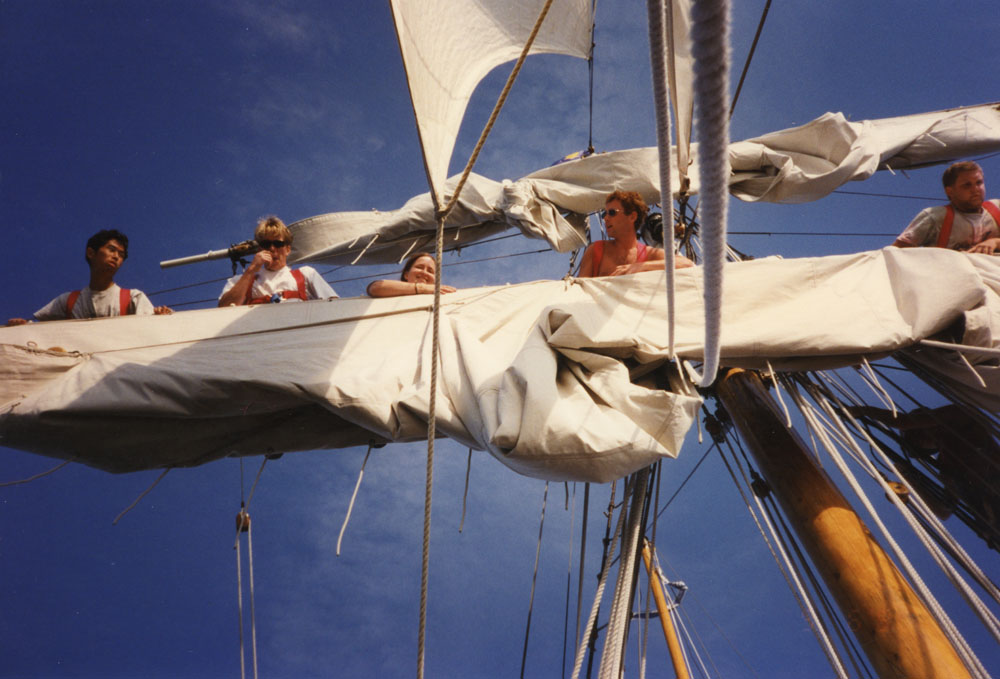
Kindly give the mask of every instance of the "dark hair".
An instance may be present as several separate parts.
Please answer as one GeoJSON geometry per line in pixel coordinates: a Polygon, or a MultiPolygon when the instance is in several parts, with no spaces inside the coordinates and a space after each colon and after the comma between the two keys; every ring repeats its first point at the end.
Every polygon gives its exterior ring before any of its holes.
{"type": "MultiPolygon", "coordinates": [[[[118,241],[121,245],[125,252],[123,259],[126,259],[128,255],[128,238],[124,234],[117,230],[112,229],[110,230],[101,230],[94,234],[87,242],[86,247],[96,251],[112,240],[118,241]]],[[[87,257],[85,252],[85,260],[89,263],[89,257],[87,257]]]]}
{"type": "Polygon", "coordinates": [[[982,172],[982,168],[975,161],[962,161],[950,165],[945,171],[942,176],[942,183],[945,188],[953,186],[957,180],[959,175],[968,171],[977,171],[982,172]]]}
{"type": "Polygon", "coordinates": [[[420,257],[428,257],[434,262],[434,256],[428,253],[416,253],[407,259],[399,279],[405,282],[406,280],[406,275],[420,257]]]}
{"type": "Polygon", "coordinates": [[[607,195],[605,200],[605,204],[613,200],[618,200],[621,204],[626,214],[637,213],[637,218],[634,225],[637,233],[645,220],[648,211],[648,207],[639,193],[632,191],[617,190],[607,195]]]}

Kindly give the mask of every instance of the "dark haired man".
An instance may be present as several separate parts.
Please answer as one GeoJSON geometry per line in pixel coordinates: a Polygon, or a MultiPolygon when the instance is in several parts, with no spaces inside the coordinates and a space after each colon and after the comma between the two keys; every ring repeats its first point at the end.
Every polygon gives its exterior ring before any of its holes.
{"type": "Polygon", "coordinates": [[[926,208],[915,218],[893,244],[898,247],[936,246],[968,252],[992,254],[1000,248],[1000,201],[994,200],[986,201],[983,170],[976,162],[964,161],[949,166],[942,176],[942,181],[949,205],[926,208]]]}
{"type": "MultiPolygon", "coordinates": [[[[664,249],[646,246],[638,241],[637,233],[645,218],[648,209],[642,197],[636,192],[617,190],[606,197],[604,220],[609,239],[597,241],[590,245],[584,253],[578,275],[584,277],[615,276],[663,269],[665,257],[664,249]]],[[[684,268],[694,266],[692,261],[680,255],[674,255],[674,268],[684,268]]]]}
{"type": "MultiPolygon", "coordinates": [[[[85,257],[90,269],[90,281],[88,287],[62,294],[34,313],[34,319],[40,321],[105,317],[133,314],[143,315],[154,314],[169,314],[173,311],[166,306],[154,307],[144,293],[135,289],[123,289],[113,282],[114,277],[128,255],[128,237],[116,230],[100,230],[87,241],[85,257]]],[[[12,318],[7,321],[8,326],[26,324],[28,319],[12,318]]]]}

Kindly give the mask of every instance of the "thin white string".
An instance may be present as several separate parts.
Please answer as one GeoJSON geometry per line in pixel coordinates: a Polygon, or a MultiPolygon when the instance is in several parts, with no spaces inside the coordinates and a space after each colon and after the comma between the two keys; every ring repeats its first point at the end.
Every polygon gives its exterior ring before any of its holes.
{"type": "Polygon", "coordinates": [[[336,555],[339,556],[341,552],[341,546],[343,537],[352,513],[353,508],[363,477],[366,465],[372,449],[372,445],[369,445],[361,466],[345,517],[340,530],[336,546],[336,555]]]}

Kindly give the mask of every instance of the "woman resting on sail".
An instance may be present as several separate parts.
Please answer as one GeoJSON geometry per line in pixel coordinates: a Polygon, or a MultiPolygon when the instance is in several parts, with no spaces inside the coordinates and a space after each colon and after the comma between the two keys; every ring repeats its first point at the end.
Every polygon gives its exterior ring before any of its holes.
{"type": "MultiPolygon", "coordinates": [[[[578,277],[615,276],[663,269],[665,254],[663,249],[647,246],[637,240],[637,231],[645,219],[648,209],[641,196],[636,192],[616,191],[607,196],[604,217],[606,229],[610,239],[597,241],[589,246],[583,255],[578,277]]],[[[685,268],[695,266],[692,261],[680,255],[674,255],[674,268],[685,268]]]]}
{"type": "MultiPolygon", "coordinates": [[[[434,284],[436,269],[435,259],[429,254],[425,253],[419,253],[410,257],[405,264],[399,281],[391,280],[381,280],[373,281],[367,288],[367,295],[374,297],[386,297],[434,293],[434,284]]],[[[441,293],[451,293],[457,291],[454,287],[442,284],[441,293]]]]}

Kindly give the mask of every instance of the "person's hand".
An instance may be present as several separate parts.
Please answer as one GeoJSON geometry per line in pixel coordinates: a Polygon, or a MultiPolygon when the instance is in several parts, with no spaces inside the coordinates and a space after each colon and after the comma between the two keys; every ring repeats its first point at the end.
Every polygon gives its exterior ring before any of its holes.
{"type": "Polygon", "coordinates": [[[1000,238],[989,238],[971,247],[965,251],[972,253],[994,254],[1000,247],[1000,238]]]}
{"type": "MultiPolygon", "coordinates": [[[[434,294],[434,283],[414,283],[415,294],[434,294]]],[[[458,290],[454,287],[449,285],[441,284],[441,293],[443,294],[456,292],[458,290]]]]}
{"type": "Polygon", "coordinates": [[[12,318],[7,321],[6,326],[11,327],[9,326],[14,326],[23,325],[29,323],[28,319],[18,318],[12,318]]]}
{"type": "Polygon", "coordinates": [[[617,276],[630,274],[635,272],[637,270],[635,268],[636,264],[623,264],[625,265],[620,265],[615,268],[610,275],[613,276],[617,276]]]}
{"type": "Polygon", "coordinates": [[[273,260],[273,256],[269,250],[261,250],[255,254],[254,258],[246,270],[254,274],[255,274],[263,268],[270,264],[273,260]]]}
{"type": "Polygon", "coordinates": [[[154,309],[154,315],[169,315],[173,313],[172,309],[166,306],[155,306],[154,309]]]}

